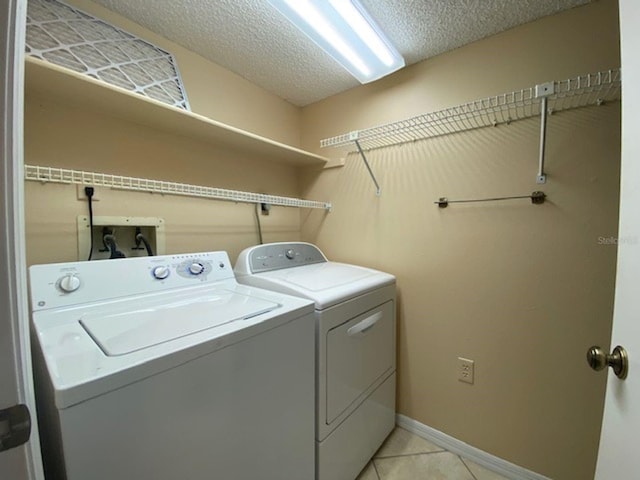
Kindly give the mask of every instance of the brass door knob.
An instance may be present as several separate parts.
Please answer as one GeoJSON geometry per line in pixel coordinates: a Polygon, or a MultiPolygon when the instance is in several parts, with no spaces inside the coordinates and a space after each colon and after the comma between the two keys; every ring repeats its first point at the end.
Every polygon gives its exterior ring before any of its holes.
{"type": "Polygon", "coordinates": [[[628,356],[626,350],[621,346],[616,346],[611,354],[607,354],[603,349],[598,346],[591,346],[587,352],[587,361],[592,369],[599,371],[608,366],[612,367],[615,374],[621,379],[625,379],[628,372],[628,356]]]}

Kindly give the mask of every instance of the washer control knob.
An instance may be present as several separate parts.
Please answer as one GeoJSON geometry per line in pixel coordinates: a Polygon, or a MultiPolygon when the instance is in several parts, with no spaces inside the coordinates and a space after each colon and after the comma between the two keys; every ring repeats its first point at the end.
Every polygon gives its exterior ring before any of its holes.
{"type": "Polygon", "coordinates": [[[75,274],[69,274],[59,279],[59,287],[63,292],[67,293],[71,293],[77,290],[80,286],[80,280],[75,274]]]}
{"type": "Polygon", "coordinates": [[[293,249],[288,249],[285,253],[286,258],[291,259],[293,259],[295,255],[295,253],[293,249]]]}
{"type": "Polygon", "coordinates": [[[191,274],[195,275],[199,275],[203,273],[205,269],[204,265],[200,263],[195,262],[190,265],[188,269],[191,274]]]}
{"type": "Polygon", "coordinates": [[[155,279],[161,280],[165,279],[170,275],[170,271],[169,267],[165,266],[157,266],[152,270],[152,274],[155,279]]]}

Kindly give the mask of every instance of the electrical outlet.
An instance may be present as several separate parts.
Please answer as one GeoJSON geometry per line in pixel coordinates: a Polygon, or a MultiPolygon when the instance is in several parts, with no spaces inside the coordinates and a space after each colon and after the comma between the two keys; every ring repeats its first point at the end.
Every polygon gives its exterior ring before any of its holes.
{"type": "MultiPolygon", "coordinates": [[[[88,197],[87,196],[85,192],[85,187],[89,186],[91,185],[77,185],[77,200],[83,201],[86,202],[88,197]]],[[[92,199],[93,202],[100,201],[100,193],[101,189],[96,187],[94,187],[94,193],[92,199]]]]}
{"type": "Polygon", "coordinates": [[[470,384],[474,384],[474,361],[466,358],[458,357],[458,381],[465,382],[470,384]]]}

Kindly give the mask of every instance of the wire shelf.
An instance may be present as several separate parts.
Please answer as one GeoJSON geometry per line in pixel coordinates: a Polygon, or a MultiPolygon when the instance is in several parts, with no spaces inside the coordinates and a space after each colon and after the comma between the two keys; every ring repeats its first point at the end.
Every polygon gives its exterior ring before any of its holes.
{"type": "Polygon", "coordinates": [[[25,180],[32,181],[82,185],[111,188],[122,190],[185,196],[248,203],[265,203],[279,206],[331,210],[332,203],[298,199],[294,198],[254,193],[172,182],[114,175],[50,167],[25,165],[25,180]]]}
{"type": "Polygon", "coordinates": [[[364,149],[372,149],[411,142],[490,126],[496,126],[540,115],[542,97],[547,98],[547,111],[551,113],[615,101],[621,99],[621,75],[620,68],[553,82],[553,94],[536,96],[537,89],[546,84],[483,99],[402,120],[325,139],[320,142],[321,147],[340,147],[352,144],[352,152],[359,151],[355,145],[356,139],[364,149]]]}

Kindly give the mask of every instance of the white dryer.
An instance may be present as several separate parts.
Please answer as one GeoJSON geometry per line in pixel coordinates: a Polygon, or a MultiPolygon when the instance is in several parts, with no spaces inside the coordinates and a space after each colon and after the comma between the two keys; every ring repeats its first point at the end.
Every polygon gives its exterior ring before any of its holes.
{"type": "Polygon", "coordinates": [[[364,467],[395,425],[396,325],[395,321],[396,301],[395,276],[363,267],[328,261],[322,252],[312,244],[297,242],[264,244],[246,249],[240,255],[234,269],[238,282],[313,300],[315,304],[316,334],[316,479],[321,480],[353,480],[364,467]]]}
{"type": "Polygon", "coordinates": [[[308,480],[314,479],[314,325],[312,301],[237,284],[226,252],[206,253],[31,266],[30,275],[38,413],[47,478],[74,480],[151,479],[308,480]]]}

